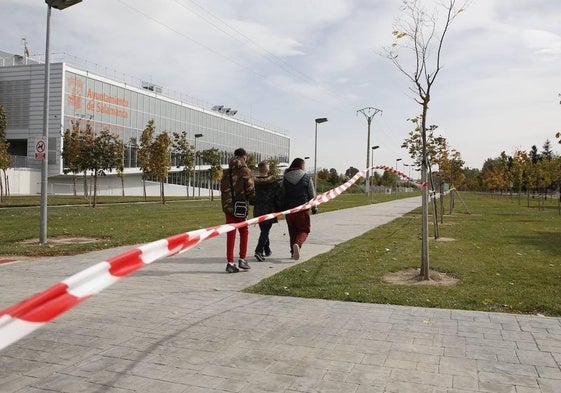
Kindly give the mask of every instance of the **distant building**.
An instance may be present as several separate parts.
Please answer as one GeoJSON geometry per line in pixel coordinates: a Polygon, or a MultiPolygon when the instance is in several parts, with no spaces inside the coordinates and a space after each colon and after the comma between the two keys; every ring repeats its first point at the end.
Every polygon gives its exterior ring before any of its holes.
{"type": "MultiPolygon", "coordinates": [[[[73,177],[63,173],[64,163],[61,157],[64,130],[70,129],[73,121],[91,125],[95,131],[108,130],[119,136],[126,146],[124,161],[125,188],[131,194],[141,186],[141,173],[137,165],[137,147],[141,135],[149,120],[154,119],[156,132],[188,132],[188,143],[195,145],[195,134],[204,134],[196,141],[197,151],[216,147],[221,153],[221,163],[226,165],[234,150],[242,146],[259,160],[276,157],[281,164],[288,164],[290,153],[290,138],[282,133],[234,117],[237,111],[221,106],[205,109],[175,98],[161,87],[148,82],[133,84],[107,77],[83,67],[70,65],[64,62],[51,63],[50,88],[48,158],[49,192],[67,193],[73,177]]],[[[43,132],[44,64],[27,57],[0,51],[0,105],[4,106],[8,116],[7,138],[10,145],[9,153],[14,157],[15,166],[40,170],[41,161],[35,157],[37,139],[41,137],[43,132]]],[[[113,193],[119,196],[122,180],[116,179],[114,171],[107,176],[100,178],[99,189],[101,193],[113,193]]],[[[178,183],[182,181],[178,175],[181,169],[173,165],[168,179],[168,183],[178,183]]],[[[198,169],[205,170],[199,162],[198,169]]]]}

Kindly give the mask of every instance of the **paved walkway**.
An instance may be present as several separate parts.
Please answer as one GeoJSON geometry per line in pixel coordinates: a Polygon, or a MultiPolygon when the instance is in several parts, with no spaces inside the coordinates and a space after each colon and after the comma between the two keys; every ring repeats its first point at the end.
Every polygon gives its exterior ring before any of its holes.
{"type": "MultiPolygon", "coordinates": [[[[238,291],[294,264],[288,258],[286,225],[282,222],[271,230],[274,258],[264,263],[253,262],[251,271],[234,274],[224,274],[225,235],[212,239],[181,255],[154,263],[126,278],[23,339],[0,352],[0,393],[68,392],[217,393],[297,392],[370,393],[374,392],[457,393],[484,392],[535,393],[561,392],[561,318],[367,304],[246,294],[238,291]]],[[[87,267],[130,248],[126,247],[71,257],[61,257],[0,265],[0,309],[7,307],[87,267]]],[[[302,250],[302,260],[327,251],[336,244],[357,236],[419,206],[420,198],[407,199],[313,216],[312,233],[302,250]]],[[[250,250],[255,246],[258,229],[251,228],[250,250]]]]}

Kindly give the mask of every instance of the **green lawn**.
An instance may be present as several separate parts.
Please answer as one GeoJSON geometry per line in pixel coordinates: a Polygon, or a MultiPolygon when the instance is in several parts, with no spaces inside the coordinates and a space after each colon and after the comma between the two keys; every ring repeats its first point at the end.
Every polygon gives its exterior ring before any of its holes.
{"type": "Polygon", "coordinates": [[[520,206],[517,199],[470,194],[461,194],[471,214],[457,201],[455,215],[444,217],[444,223],[439,226],[440,236],[455,239],[451,241],[430,241],[430,268],[460,278],[460,283],[450,287],[395,285],[385,284],[381,279],[385,273],[420,267],[420,209],[392,222],[336,247],[331,251],[276,274],[247,290],[253,293],[328,299],[348,301],[473,310],[525,313],[561,316],[561,221],[557,201],[548,201],[543,209],[537,208],[537,202],[531,201],[532,207],[528,208],[523,198],[520,206]]]}
{"type": "MultiPolygon", "coordinates": [[[[184,232],[224,224],[224,218],[218,197],[213,201],[206,199],[166,198],[166,205],[158,204],[159,198],[149,198],[149,202],[145,202],[139,197],[99,197],[95,208],[89,207],[84,197],[62,196],[48,196],[48,239],[64,236],[97,238],[102,241],[86,244],[58,244],[54,242],[46,245],[38,245],[40,221],[40,196],[12,196],[0,204],[0,255],[18,255],[39,256],[68,255],[120,246],[146,243],[184,232]],[[21,244],[27,240],[31,240],[31,244],[21,244]]],[[[366,204],[370,201],[364,194],[345,194],[319,207],[322,212],[366,204]]],[[[396,197],[391,195],[375,195],[375,201],[379,203],[396,197]]],[[[410,196],[404,194],[399,197],[410,196]]]]}
{"type": "MultiPolygon", "coordinates": [[[[430,241],[430,268],[460,278],[459,284],[449,287],[390,285],[382,282],[383,274],[409,268],[418,268],[420,264],[420,209],[355,239],[337,246],[334,250],[280,272],[246,291],[254,293],[430,307],[539,314],[561,316],[561,219],[557,200],[548,200],[542,208],[537,201],[517,198],[461,193],[470,214],[458,199],[454,215],[444,217],[444,223],[439,225],[441,235],[454,241],[430,241]]],[[[142,244],[191,230],[222,224],[224,220],[218,200],[170,198],[165,205],[153,201],[145,204],[140,198],[124,197],[100,198],[97,208],[88,207],[80,197],[49,197],[48,238],[60,236],[83,236],[103,239],[97,243],[68,245],[56,244],[20,244],[22,240],[38,239],[39,225],[39,197],[12,197],[0,205],[0,255],[53,255],[74,254],[124,245],[142,244]]],[[[364,194],[345,194],[319,207],[322,212],[366,204],[371,202],[364,194]]],[[[395,195],[376,195],[373,200],[377,203],[393,199],[395,195]]],[[[413,195],[400,193],[399,197],[409,197],[413,195]]]]}

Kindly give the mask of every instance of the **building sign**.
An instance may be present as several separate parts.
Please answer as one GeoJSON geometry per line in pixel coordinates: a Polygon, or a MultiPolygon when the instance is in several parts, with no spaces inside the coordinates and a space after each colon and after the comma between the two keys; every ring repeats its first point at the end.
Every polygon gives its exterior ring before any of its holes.
{"type": "Polygon", "coordinates": [[[84,81],[75,77],[69,77],[68,80],[69,89],[68,100],[69,105],[73,107],[77,110],[81,109],[83,106],[82,99],[83,95],[84,81]]]}
{"type": "Polygon", "coordinates": [[[128,118],[128,111],[113,106],[111,105],[116,105],[128,108],[130,103],[126,99],[108,95],[104,93],[99,93],[91,89],[88,89],[87,96],[88,101],[86,105],[88,110],[95,111],[100,113],[113,115],[119,117],[128,118]]]}
{"type": "Polygon", "coordinates": [[[87,88],[87,93],[84,98],[84,82],[83,80],[72,75],[67,78],[67,82],[69,87],[68,98],[68,104],[72,107],[74,107],[76,111],[82,109],[85,97],[85,103],[87,111],[96,112],[103,114],[110,115],[127,119],[129,116],[129,111],[123,108],[129,108],[130,104],[127,99],[109,95],[95,90],[91,88],[87,88]]]}

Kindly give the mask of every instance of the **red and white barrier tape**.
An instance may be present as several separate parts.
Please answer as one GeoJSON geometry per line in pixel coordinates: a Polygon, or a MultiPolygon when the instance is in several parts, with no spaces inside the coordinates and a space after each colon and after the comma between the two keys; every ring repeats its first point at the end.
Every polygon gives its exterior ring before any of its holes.
{"type": "Polygon", "coordinates": [[[257,224],[269,219],[311,208],[334,199],[350,187],[369,170],[381,169],[396,174],[421,188],[423,184],[416,182],[403,173],[386,166],[376,166],[358,172],[349,180],[343,184],[319,195],[303,205],[280,212],[271,213],[257,217],[238,223],[222,225],[183,233],[149,243],[123,253],[92,266],[17,304],[0,311],[0,350],[10,345],[84,301],[102,291],[124,277],[149,264],[160,259],[182,253],[194,247],[201,242],[219,235],[245,226],[257,224]]]}
{"type": "Polygon", "coordinates": [[[182,253],[194,247],[202,241],[239,228],[260,223],[269,219],[311,208],[327,202],[335,198],[345,191],[369,170],[382,169],[395,174],[413,183],[421,189],[422,184],[415,182],[403,173],[386,166],[377,166],[358,172],[349,180],[340,186],[318,195],[307,203],[294,208],[257,217],[238,223],[221,225],[183,233],[142,245],[92,266],[17,304],[0,311],[0,350],[10,345],[84,301],[102,291],[124,277],[149,264],[160,259],[182,253]]]}
{"type": "Polygon", "coordinates": [[[359,172],[344,184],[317,196],[305,204],[284,211],[264,215],[247,220],[243,222],[212,227],[180,234],[146,244],[113,257],[90,267],[19,303],[0,311],[0,350],[10,345],[79,304],[102,291],[124,277],[157,260],[187,251],[203,241],[242,227],[259,223],[269,219],[311,208],[326,202],[338,196],[345,191],[360,178],[364,176],[367,170],[359,172]]]}

